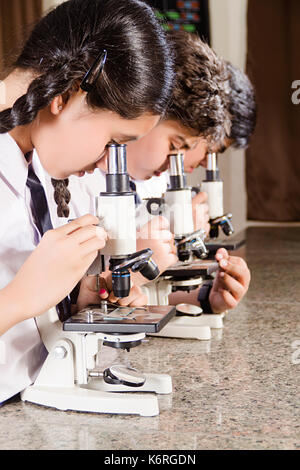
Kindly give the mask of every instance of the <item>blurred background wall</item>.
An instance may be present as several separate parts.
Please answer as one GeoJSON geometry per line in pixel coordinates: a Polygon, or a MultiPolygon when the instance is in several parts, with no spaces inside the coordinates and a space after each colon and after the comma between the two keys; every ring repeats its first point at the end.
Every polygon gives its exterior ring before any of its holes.
{"type": "Polygon", "coordinates": [[[42,0],[0,0],[0,80],[5,75],[8,68],[17,56],[18,51],[27,35],[32,24],[41,16],[43,9],[42,0]]]}

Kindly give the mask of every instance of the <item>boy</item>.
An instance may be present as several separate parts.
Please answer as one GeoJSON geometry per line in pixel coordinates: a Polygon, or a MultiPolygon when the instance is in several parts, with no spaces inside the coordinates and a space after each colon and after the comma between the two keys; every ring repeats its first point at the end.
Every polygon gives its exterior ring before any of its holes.
{"type": "MultiPolygon", "coordinates": [[[[254,89],[247,76],[229,63],[221,63],[199,39],[185,33],[170,33],[175,46],[177,71],[177,77],[172,101],[167,112],[165,120],[152,130],[150,134],[139,141],[128,145],[128,163],[129,173],[139,179],[147,179],[146,183],[137,181],[137,190],[142,197],[150,197],[164,192],[167,186],[166,175],[162,172],[167,169],[168,163],[167,155],[175,150],[185,150],[185,171],[190,173],[200,164],[206,167],[206,156],[208,151],[217,151],[222,152],[231,145],[237,148],[246,148],[256,123],[256,107],[254,89]],[[214,89],[213,78],[219,85],[214,89]],[[230,113],[230,125],[226,111],[230,113]]],[[[187,296],[179,293],[170,295],[170,304],[185,301],[196,304],[199,299],[205,309],[217,313],[234,308],[246,293],[250,280],[250,273],[245,261],[238,257],[231,256],[223,249],[217,253],[216,258],[220,264],[220,271],[213,285],[205,291],[205,295],[193,292],[187,296]]],[[[204,228],[208,231],[208,214],[205,193],[200,193],[193,199],[194,213],[197,209],[198,223],[195,229],[204,228]],[[199,209],[202,205],[203,215],[199,222],[199,209]]]]}

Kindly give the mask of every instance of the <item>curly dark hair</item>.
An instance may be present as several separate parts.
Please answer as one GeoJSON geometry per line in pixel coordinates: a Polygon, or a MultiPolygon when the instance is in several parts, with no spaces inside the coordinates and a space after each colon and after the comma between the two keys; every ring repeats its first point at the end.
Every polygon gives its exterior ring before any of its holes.
{"type": "MultiPolygon", "coordinates": [[[[57,95],[70,96],[82,80],[101,51],[107,50],[107,59],[102,74],[86,98],[88,105],[93,109],[97,108],[110,110],[127,119],[134,119],[145,113],[163,115],[170,99],[174,77],[172,53],[166,39],[165,34],[152,9],[141,0],[70,0],[63,3],[49,13],[36,24],[15,64],[18,69],[32,71],[35,76],[26,93],[17,100],[12,107],[0,112],[0,133],[7,133],[15,127],[30,124],[37,116],[39,111],[48,106],[57,95]]],[[[54,182],[56,190],[55,198],[58,203],[58,215],[68,217],[67,201],[70,197],[65,181],[54,182]]]]}
{"type": "Polygon", "coordinates": [[[250,138],[254,131],[256,125],[257,109],[254,87],[246,74],[241,70],[232,65],[230,62],[226,62],[227,69],[229,73],[229,109],[231,116],[231,130],[228,136],[232,142],[231,145],[236,148],[247,148],[249,144],[250,138]]]}
{"type": "Polygon", "coordinates": [[[225,91],[225,86],[228,81],[228,72],[224,61],[218,58],[211,48],[197,36],[183,31],[177,32],[168,32],[168,39],[175,52],[175,65],[176,75],[172,98],[166,114],[166,118],[178,120],[191,131],[192,135],[205,137],[211,146],[223,142],[225,138],[230,132],[231,119],[228,109],[228,97],[225,91]]]}

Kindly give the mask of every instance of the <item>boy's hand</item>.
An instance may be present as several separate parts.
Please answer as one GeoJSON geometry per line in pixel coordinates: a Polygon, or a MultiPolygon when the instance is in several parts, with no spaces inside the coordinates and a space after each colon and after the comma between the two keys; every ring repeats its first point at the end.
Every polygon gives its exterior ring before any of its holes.
{"type": "Polygon", "coordinates": [[[204,192],[199,192],[192,200],[193,217],[194,225],[194,230],[204,229],[208,236],[210,230],[209,217],[209,207],[207,203],[208,195],[204,192]]]}
{"type": "Polygon", "coordinates": [[[227,310],[235,308],[247,292],[250,282],[251,275],[246,263],[241,257],[230,256],[226,249],[222,248],[216,252],[216,259],[219,263],[220,268],[214,281],[212,289],[209,296],[211,307],[214,313],[221,313],[227,310]]]}
{"type": "MultiPolygon", "coordinates": [[[[169,228],[169,222],[165,217],[157,216],[141,227],[137,233],[137,251],[147,248],[150,248],[153,252],[152,258],[156,263],[161,273],[165,271],[170,266],[176,263],[178,259],[176,254],[177,252],[174,241],[174,237],[169,228]]],[[[148,282],[145,279],[144,282],[148,282]]]]}

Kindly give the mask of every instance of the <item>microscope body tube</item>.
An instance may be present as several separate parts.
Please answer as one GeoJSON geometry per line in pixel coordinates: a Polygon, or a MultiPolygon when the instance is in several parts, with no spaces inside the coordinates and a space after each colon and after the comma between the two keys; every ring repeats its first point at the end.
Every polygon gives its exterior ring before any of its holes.
{"type": "MultiPolygon", "coordinates": [[[[151,258],[153,253],[151,249],[146,249],[136,252],[136,219],[135,196],[130,187],[129,176],[127,172],[126,157],[126,145],[112,144],[107,147],[109,152],[108,159],[108,173],[106,176],[106,192],[102,192],[96,199],[97,215],[99,219],[99,226],[101,226],[108,232],[108,239],[106,244],[97,257],[103,259],[105,255],[109,255],[109,269],[112,273],[112,287],[114,294],[117,298],[123,298],[128,296],[131,288],[131,279],[130,270],[133,272],[139,272],[150,281],[159,275],[158,267],[151,258]]],[[[100,264],[96,262],[92,268],[100,264]]]]}
{"type": "Polygon", "coordinates": [[[224,214],[223,203],[223,181],[207,181],[207,180],[201,183],[201,190],[207,193],[208,197],[209,213],[209,218],[214,219],[223,215],[224,214]]]}
{"type": "Polygon", "coordinates": [[[175,239],[179,239],[190,233],[194,232],[194,226],[192,208],[192,197],[191,188],[176,190],[168,190],[165,195],[165,201],[169,212],[170,230],[174,235],[175,239]]]}
{"type": "MultiPolygon", "coordinates": [[[[112,283],[113,291],[116,297],[125,297],[129,295],[131,284],[131,277],[128,269],[119,271],[114,268],[125,261],[130,255],[136,251],[135,199],[133,194],[130,189],[129,180],[129,175],[127,174],[126,155],[126,145],[112,144],[108,146],[108,172],[106,176],[106,191],[101,193],[96,199],[96,214],[99,219],[99,226],[102,226],[108,234],[108,239],[104,248],[99,253],[97,258],[104,258],[105,254],[109,256],[109,268],[112,272],[112,283]]],[[[96,266],[99,265],[96,258],[96,266]]]]}
{"type": "Polygon", "coordinates": [[[170,228],[176,239],[182,238],[194,232],[194,227],[192,205],[192,189],[186,185],[186,176],[184,170],[184,154],[180,153],[169,155],[170,163],[170,187],[165,194],[165,201],[169,212],[170,228]]]}
{"type": "Polygon", "coordinates": [[[136,251],[136,233],[135,210],[135,201],[134,194],[118,195],[111,195],[103,193],[97,197],[97,215],[99,219],[104,221],[104,227],[107,232],[109,237],[105,246],[101,251],[102,255],[107,255],[118,258],[124,258],[128,255],[136,251]]]}
{"type": "Polygon", "coordinates": [[[135,210],[135,201],[134,194],[130,191],[129,178],[127,171],[126,154],[126,145],[113,144],[109,146],[108,165],[108,172],[106,176],[106,192],[100,193],[96,200],[97,215],[103,223],[104,227],[108,234],[108,239],[106,245],[100,252],[104,255],[109,255],[114,258],[124,258],[136,251],[136,233],[135,210]]]}
{"type": "Polygon", "coordinates": [[[208,196],[209,214],[210,219],[215,219],[215,218],[223,216],[224,212],[223,203],[223,182],[224,181],[220,180],[219,171],[217,164],[217,157],[215,153],[209,153],[208,156],[208,160],[206,174],[206,180],[202,182],[201,186],[201,190],[207,193],[208,196]]]}

